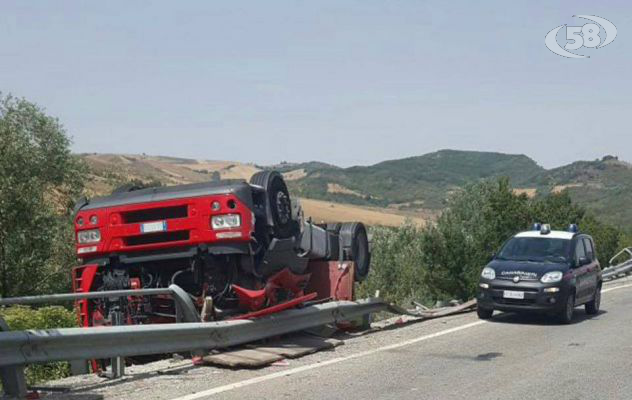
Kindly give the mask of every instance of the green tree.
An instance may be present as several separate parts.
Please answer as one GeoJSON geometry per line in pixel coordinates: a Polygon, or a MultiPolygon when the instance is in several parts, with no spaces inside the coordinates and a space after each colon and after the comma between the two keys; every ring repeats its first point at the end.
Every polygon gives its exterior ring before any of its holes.
{"type": "Polygon", "coordinates": [[[454,297],[461,299],[468,299],[474,294],[476,282],[481,269],[505,240],[517,231],[524,229],[530,222],[529,199],[524,195],[514,195],[508,180],[504,178],[493,181],[486,181],[468,186],[462,191],[458,192],[449,200],[448,208],[442,215],[435,226],[428,227],[424,233],[423,247],[424,261],[427,272],[424,276],[425,285],[433,297],[439,299],[454,297]]]}
{"type": "Polygon", "coordinates": [[[67,288],[69,281],[69,269],[73,261],[73,238],[71,217],[73,201],[82,191],[83,176],[81,163],[70,152],[70,141],[59,121],[45,114],[42,109],[26,100],[0,94],[0,293],[2,297],[33,294],[67,288]]]}

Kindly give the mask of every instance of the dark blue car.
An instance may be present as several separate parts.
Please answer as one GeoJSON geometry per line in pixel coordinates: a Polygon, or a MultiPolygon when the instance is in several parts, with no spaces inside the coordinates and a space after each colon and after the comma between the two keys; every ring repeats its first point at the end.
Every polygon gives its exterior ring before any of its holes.
{"type": "Polygon", "coordinates": [[[600,306],[602,279],[600,265],[597,258],[594,241],[591,236],[579,232],[576,225],[571,225],[568,231],[552,231],[548,225],[535,224],[533,230],[519,233],[507,241],[498,253],[482,271],[479,283],[477,314],[482,319],[488,319],[492,317],[494,310],[518,312],[539,312],[557,316],[562,323],[569,323],[572,319],[574,308],[583,304],[588,314],[597,314],[600,306]]]}

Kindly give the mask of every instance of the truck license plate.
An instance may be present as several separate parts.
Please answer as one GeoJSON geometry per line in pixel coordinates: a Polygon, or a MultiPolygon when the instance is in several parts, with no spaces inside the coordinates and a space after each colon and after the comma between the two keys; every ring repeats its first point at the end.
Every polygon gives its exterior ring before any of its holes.
{"type": "Polygon", "coordinates": [[[513,291],[506,290],[503,292],[503,296],[504,298],[515,299],[524,299],[524,292],[520,291],[513,291]]]}
{"type": "Polygon", "coordinates": [[[167,230],[167,225],[166,221],[157,221],[159,222],[143,223],[141,226],[141,232],[144,233],[162,232],[167,230]]]}

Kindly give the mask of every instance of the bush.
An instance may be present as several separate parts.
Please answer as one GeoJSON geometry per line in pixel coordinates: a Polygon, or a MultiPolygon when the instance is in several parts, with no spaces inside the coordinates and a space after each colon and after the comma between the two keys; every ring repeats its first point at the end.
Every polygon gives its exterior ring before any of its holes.
{"type": "Polygon", "coordinates": [[[357,293],[359,297],[373,296],[376,290],[380,290],[380,296],[390,301],[408,303],[412,300],[422,301],[426,299],[427,293],[424,289],[423,282],[423,276],[424,270],[422,261],[421,229],[410,222],[399,228],[374,227],[370,231],[371,235],[372,251],[371,269],[366,281],[359,285],[357,293]]]}
{"type": "Polygon", "coordinates": [[[599,259],[603,268],[607,267],[609,259],[623,246],[632,244],[632,239],[623,235],[617,228],[604,223],[587,214],[583,208],[573,203],[567,193],[555,194],[540,198],[530,199],[525,195],[515,195],[507,179],[503,178],[497,180],[485,181],[471,185],[453,195],[448,202],[448,207],[436,224],[422,229],[409,224],[399,228],[372,228],[373,259],[371,271],[366,281],[358,287],[358,296],[372,295],[376,289],[388,300],[404,304],[416,299],[430,304],[437,300],[467,300],[475,295],[480,271],[507,239],[516,233],[525,230],[534,222],[550,223],[553,229],[565,230],[572,223],[578,223],[582,231],[591,234],[595,240],[599,259]]]}
{"type": "MultiPolygon", "coordinates": [[[[35,309],[23,306],[13,306],[6,308],[0,308],[0,315],[6,322],[11,330],[47,329],[77,327],[77,318],[75,313],[62,307],[56,306],[46,307],[35,309]]],[[[31,365],[26,368],[26,376],[28,384],[32,385],[44,381],[62,378],[70,375],[70,367],[68,362],[55,362],[41,365],[31,365]]]]}

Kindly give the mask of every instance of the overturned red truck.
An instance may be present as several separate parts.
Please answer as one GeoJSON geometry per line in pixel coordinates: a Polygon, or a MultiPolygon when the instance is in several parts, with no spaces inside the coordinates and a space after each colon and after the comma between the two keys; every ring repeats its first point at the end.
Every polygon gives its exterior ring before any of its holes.
{"type": "MultiPolygon", "coordinates": [[[[317,299],[344,299],[350,296],[348,289],[341,296],[337,289],[343,280],[350,285],[365,278],[369,270],[370,255],[366,229],[360,222],[315,224],[304,218],[297,202],[291,200],[282,175],[274,171],[262,171],[255,174],[249,181],[220,181],[165,187],[139,188],[128,186],[121,187],[109,196],[91,199],[82,199],[77,203],[75,221],[77,255],[83,264],[73,269],[73,288],[80,292],[156,288],[165,288],[172,284],[178,285],[190,295],[199,310],[205,309],[207,319],[222,319],[265,314],[267,310],[279,310],[317,299]]],[[[112,325],[112,309],[116,308],[126,324],[175,322],[175,305],[168,296],[132,296],[120,299],[83,300],[79,302],[80,323],[84,326],[112,325]]]]}

